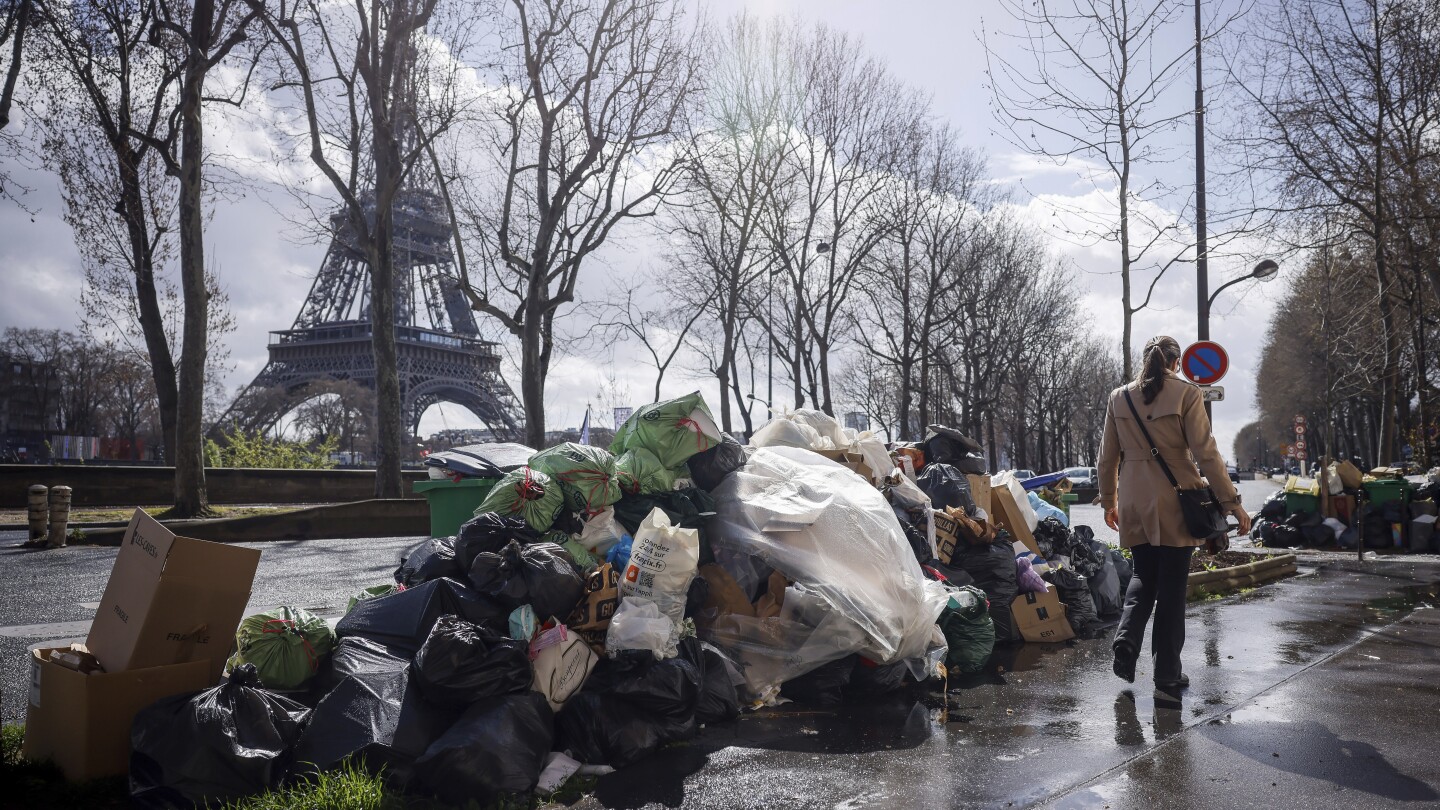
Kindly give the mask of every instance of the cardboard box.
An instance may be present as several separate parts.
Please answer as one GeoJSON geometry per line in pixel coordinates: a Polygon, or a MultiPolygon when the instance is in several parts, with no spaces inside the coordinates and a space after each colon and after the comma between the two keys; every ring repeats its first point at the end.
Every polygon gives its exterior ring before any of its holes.
{"type": "Polygon", "coordinates": [[[258,550],[177,536],[138,508],[125,534],[85,644],[110,674],[201,660],[209,663],[212,681],[218,681],[234,643],[234,635],[246,606],[260,557],[258,550]]]}
{"type": "Polygon", "coordinates": [[[121,672],[85,674],[49,660],[50,648],[32,650],[29,695],[26,717],[24,756],[31,761],[52,760],[72,782],[128,773],[130,753],[130,731],[135,714],[163,697],[202,690],[214,684],[209,661],[205,660],[121,672]]]}
{"type": "Polygon", "coordinates": [[[941,563],[949,564],[954,557],[957,548],[965,542],[960,536],[958,522],[944,512],[931,510],[932,520],[935,526],[936,544],[937,550],[936,555],[941,563]]]}
{"type": "Polygon", "coordinates": [[[1034,537],[1029,520],[1034,514],[1027,500],[1022,499],[1017,501],[1012,489],[1019,487],[1017,483],[1012,486],[995,486],[991,492],[992,502],[995,508],[991,515],[991,521],[1002,528],[1006,529],[1014,539],[1022,543],[1030,551],[1039,555],[1040,551],[1034,537]]]}
{"type": "Polygon", "coordinates": [[[988,515],[994,515],[993,509],[990,477],[985,475],[967,475],[972,498],[976,505],[988,515]]]}
{"type": "Polygon", "coordinates": [[[1043,593],[1023,593],[1012,602],[1011,610],[1017,628],[1026,642],[1061,642],[1075,637],[1066,615],[1065,607],[1060,601],[1057,592],[1052,588],[1043,593]]]}

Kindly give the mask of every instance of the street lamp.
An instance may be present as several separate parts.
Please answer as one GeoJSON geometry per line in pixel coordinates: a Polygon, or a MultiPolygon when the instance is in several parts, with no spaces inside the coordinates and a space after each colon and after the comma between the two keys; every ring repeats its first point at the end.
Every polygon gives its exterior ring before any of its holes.
{"type": "Polygon", "coordinates": [[[1231,286],[1249,280],[1270,281],[1278,275],[1280,268],[1279,264],[1272,259],[1266,258],[1257,263],[1249,274],[1231,280],[1222,285],[1209,295],[1205,303],[1205,311],[1202,318],[1205,328],[1206,337],[1200,339],[1208,339],[1208,321],[1209,311],[1214,301],[1222,291],[1231,286]]]}

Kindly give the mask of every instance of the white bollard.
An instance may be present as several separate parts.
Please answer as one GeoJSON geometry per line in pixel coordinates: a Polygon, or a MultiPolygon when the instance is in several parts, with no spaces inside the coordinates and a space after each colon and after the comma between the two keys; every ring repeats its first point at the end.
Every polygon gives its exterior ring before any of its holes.
{"type": "Polygon", "coordinates": [[[48,487],[41,485],[34,485],[29,488],[28,495],[28,514],[29,540],[34,541],[46,538],[48,518],[48,487]]]}
{"type": "Polygon", "coordinates": [[[50,489],[49,498],[49,530],[48,545],[52,548],[58,548],[67,546],[67,528],[72,496],[72,489],[67,486],[56,486],[50,489]]]}

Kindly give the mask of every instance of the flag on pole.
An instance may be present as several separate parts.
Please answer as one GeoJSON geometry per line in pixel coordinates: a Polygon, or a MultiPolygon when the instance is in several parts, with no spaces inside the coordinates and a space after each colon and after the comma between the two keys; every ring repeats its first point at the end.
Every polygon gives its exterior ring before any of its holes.
{"type": "Polygon", "coordinates": [[[586,445],[590,445],[590,420],[591,410],[587,404],[587,409],[583,420],[580,432],[580,443],[586,445]]]}

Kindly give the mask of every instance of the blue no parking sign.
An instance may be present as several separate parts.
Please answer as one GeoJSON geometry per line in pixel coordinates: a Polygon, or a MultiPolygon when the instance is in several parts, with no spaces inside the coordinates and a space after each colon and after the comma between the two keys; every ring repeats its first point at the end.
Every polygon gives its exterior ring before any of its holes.
{"type": "Polygon", "coordinates": [[[1189,346],[1182,355],[1181,369],[1187,378],[1200,385],[1212,385],[1223,377],[1228,369],[1228,355],[1219,344],[1211,341],[1199,341],[1189,346]]]}

